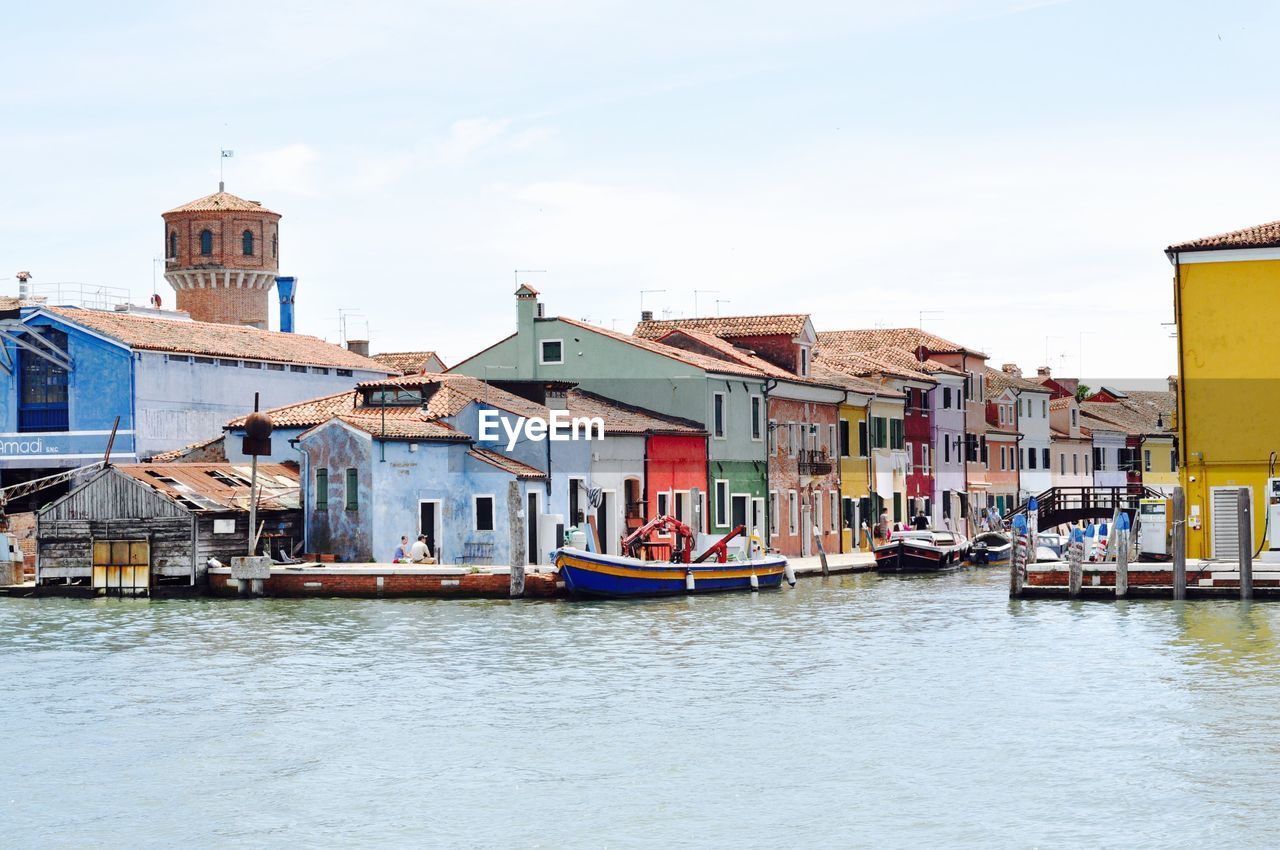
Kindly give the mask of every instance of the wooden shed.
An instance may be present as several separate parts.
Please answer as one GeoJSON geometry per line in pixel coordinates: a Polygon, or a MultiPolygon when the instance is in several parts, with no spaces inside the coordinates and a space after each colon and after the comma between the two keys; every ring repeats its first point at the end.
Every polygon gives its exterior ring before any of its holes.
{"type": "MultiPolygon", "coordinates": [[[[160,584],[195,585],[202,581],[210,556],[228,564],[232,556],[246,554],[249,538],[250,466],[224,463],[146,463],[105,467],[79,487],[37,512],[36,538],[37,583],[90,584],[99,589],[141,594],[160,584]]],[[[292,464],[260,464],[258,475],[258,519],[263,531],[258,551],[276,556],[293,551],[303,538],[297,469],[292,464]]]]}

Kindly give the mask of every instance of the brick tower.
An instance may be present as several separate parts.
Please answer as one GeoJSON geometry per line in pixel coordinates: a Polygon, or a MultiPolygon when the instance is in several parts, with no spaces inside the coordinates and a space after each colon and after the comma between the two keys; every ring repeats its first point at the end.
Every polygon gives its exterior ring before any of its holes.
{"type": "Polygon", "coordinates": [[[194,320],[267,328],[269,319],[269,296],[278,272],[278,223],[281,216],[258,203],[225,192],[221,182],[218,192],[164,212],[166,269],[165,278],[175,290],[177,309],[188,311],[194,320]]]}

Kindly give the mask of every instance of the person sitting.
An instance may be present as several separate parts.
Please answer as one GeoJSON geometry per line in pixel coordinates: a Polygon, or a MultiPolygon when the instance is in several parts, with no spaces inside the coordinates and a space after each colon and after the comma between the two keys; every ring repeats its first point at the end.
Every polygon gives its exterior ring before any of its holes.
{"type": "Polygon", "coordinates": [[[410,550],[409,557],[410,563],[421,564],[435,564],[435,560],[427,544],[425,535],[419,535],[417,539],[413,544],[410,550]]]}
{"type": "Polygon", "coordinates": [[[393,563],[399,563],[406,560],[409,547],[408,536],[401,536],[399,544],[395,550],[393,556],[393,563]]]}

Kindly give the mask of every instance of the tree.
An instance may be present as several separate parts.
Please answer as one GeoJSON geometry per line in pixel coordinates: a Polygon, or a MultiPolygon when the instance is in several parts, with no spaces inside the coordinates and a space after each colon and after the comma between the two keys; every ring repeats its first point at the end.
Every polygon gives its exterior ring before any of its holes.
{"type": "Polygon", "coordinates": [[[1082,383],[1077,386],[1075,395],[1077,402],[1082,401],[1092,393],[1092,388],[1082,383]]]}

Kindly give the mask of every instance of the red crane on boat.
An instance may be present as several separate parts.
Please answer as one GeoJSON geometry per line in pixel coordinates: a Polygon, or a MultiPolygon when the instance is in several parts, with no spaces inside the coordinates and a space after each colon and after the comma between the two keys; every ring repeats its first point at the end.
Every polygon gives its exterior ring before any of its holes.
{"type": "Polygon", "coordinates": [[[671,559],[672,563],[702,563],[714,556],[716,563],[726,563],[728,559],[728,543],[736,537],[745,532],[745,526],[739,525],[697,557],[693,557],[695,536],[689,526],[674,517],[663,515],[650,520],[622,540],[623,551],[630,557],[640,558],[640,546],[650,534],[657,533],[663,534],[668,533],[674,534],[675,538],[671,559]]]}

